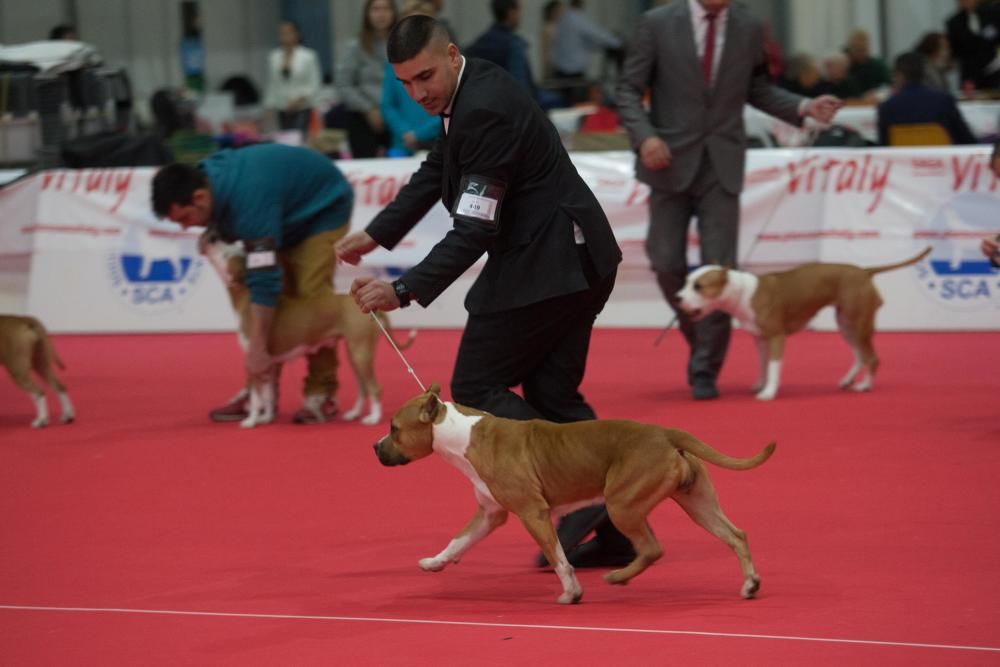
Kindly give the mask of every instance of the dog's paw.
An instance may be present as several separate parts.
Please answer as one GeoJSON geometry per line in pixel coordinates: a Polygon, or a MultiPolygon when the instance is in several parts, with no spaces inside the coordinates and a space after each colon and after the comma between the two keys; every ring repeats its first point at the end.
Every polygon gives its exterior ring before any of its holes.
{"type": "Polygon", "coordinates": [[[341,417],[342,421],[353,421],[357,419],[360,415],[361,411],[360,409],[352,409],[343,413],[341,417]]]}
{"type": "Polygon", "coordinates": [[[381,418],[381,414],[375,413],[371,413],[362,419],[360,423],[367,426],[372,426],[376,425],[380,422],[381,418]]]}
{"type": "Polygon", "coordinates": [[[762,401],[769,401],[774,399],[776,395],[776,390],[769,390],[765,389],[760,391],[756,395],[756,399],[762,401]]]}
{"type": "Polygon", "coordinates": [[[559,604],[577,604],[581,600],[583,592],[582,588],[578,587],[569,591],[565,591],[557,600],[559,604]]]}
{"type": "Polygon", "coordinates": [[[75,422],[75,414],[70,413],[68,414],[63,414],[60,419],[61,424],[67,424],[75,422]]]}
{"type": "Polygon", "coordinates": [[[626,573],[624,568],[620,569],[614,570],[605,574],[604,578],[607,583],[613,585],[625,585],[629,582],[630,578],[626,573]]]}
{"type": "Polygon", "coordinates": [[[753,599],[760,586],[760,578],[756,575],[747,579],[741,589],[741,596],[745,599],[753,599]]]}
{"type": "Polygon", "coordinates": [[[48,418],[40,418],[34,420],[31,424],[31,428],[42,428],[48,426],[49,422],[48,418]]]}
{"type": "Polygon", "coordinates": [[[423,571],[436,572],[443,570],[447,564],[447,560],[439,559],[434,557],[432,558],[423,558],[418,561],[418,565],[423,571]]]}
{"type": "Polygon", "coordinates": [[[250,428],[254,428],[258,422],[254,416],[249,416],[240,422],[240,426],[245,429],[250,428]]]}

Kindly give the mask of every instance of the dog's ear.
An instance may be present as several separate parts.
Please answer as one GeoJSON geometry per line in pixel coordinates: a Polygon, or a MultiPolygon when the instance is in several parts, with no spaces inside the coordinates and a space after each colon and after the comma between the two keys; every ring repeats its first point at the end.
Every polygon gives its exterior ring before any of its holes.
{"type": "Polygon", "coordinates": [[[439,383],[432,383],[428,391],[428,392],[437,396],[440,396],[440,391],[441,391],[439,383]]]}
{"type": "Polygon", "coordinates": [[[440,388],[436,385],[432,385],[431,390],[426,395],[424,402],[419,411],[419,421],[422,423],[433,423],[437,417],[439,409],[442,404],[438,395],[440,388]]]}

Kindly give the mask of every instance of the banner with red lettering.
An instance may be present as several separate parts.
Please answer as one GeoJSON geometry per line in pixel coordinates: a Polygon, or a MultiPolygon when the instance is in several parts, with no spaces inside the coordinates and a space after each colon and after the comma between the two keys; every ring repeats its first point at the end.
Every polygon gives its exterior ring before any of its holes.
{"type": "MultiPolygon", "coordinates": [[[[877,266],[904,260],[931,245],[931,256],[914,267],[881,274],[875,279],[886,301],[878,320],[881,329],[1000,329],[1000,276],[978,252],[981,237],[1000,232],[997,181],[988,168],[988,146],[914,149],[790,149],[749,151],[742,205],[739,258],[742,268],[760,272],[816,260],[877,266]]],[[[150,210],[150,183],[154,169],[49,170],[0,190],[0,273],[12,257],[31,257],[19,264],[25,287],[24,310],[43,318],[54,331],[183,331],[232,330],[235,322],[219,279],[195,250],[196,233],[154,218],[150,210]]],[[[649,188],[635,180],[630,152],[574,153],[573,161],[604,207],[624,254],[614,295],[598,322],[599,326],[664,326],[671,318],[644,257],[649,188]]],[[[419,166],[419,159],[343,161],[339,165],[356,190],[352,229],[361,229],[391,200],[419,166]]],[[[341,292],[360,273],[392,278],[421,260],[452,225],[445,207],[438,203],[392,253],[381,249],[366,256],[361,267],[339,266],[336,283],[341,292]]],[[[397,326],[454,327],[464,324],[463,298],[482,260],[427,309],[411,308],[393,314],[397,326]]],[[[692,223],[688,252],[692,265],[699,263],[697,225],[692,223]]],[[[814,325],[832,329],[832,316],[824,313],[814,325]]]]}

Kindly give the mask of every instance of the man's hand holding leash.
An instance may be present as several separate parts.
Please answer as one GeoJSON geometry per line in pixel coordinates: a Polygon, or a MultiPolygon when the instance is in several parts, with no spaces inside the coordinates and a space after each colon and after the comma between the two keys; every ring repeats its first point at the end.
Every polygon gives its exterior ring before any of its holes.
{"type": "MultiPolygon", "coordinates": [[[[385,312],[409,305],[410,296],[400,282],[391,283],[370,277],[361,277],[354,280],[351,287],[350,293],[364,314],[379,311],[385,312]]],[[[349,235],[337,243],[335,249],[339,260],[354,265],[359,263],[362,256],[376,249],[378,245],[367,232],[361,231],[349,235]]]]}
{"type": "Polygon", "coordinates": [[[370,277],[360,277],[353,281],[350,292],[355,301],[364,313],[379,311],[387,312],[399,308],[401,304],[392,284],[370,277]]]}

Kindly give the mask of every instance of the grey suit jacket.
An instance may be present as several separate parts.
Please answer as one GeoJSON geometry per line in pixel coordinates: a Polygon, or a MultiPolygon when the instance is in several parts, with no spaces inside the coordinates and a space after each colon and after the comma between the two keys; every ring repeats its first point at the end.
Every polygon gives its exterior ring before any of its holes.
{"type": "Polygon", "coordinates": [[[665,140],[672,153],[671,167],[655,171],[647,170],[637,159],[636,168],[637,177],[652,187],[669,191],[682,191],[691,185],[706,149],[723,189],[733,194],[741,192],[744,174],[746,139],[742,113],[744,104],[748,103],[789,123],[802,125],[798,110],[802,97],[774,86],[766,75],[763,25],[742,5],[734,3],[729,6],[724,45],[711,90],[704,79],[694,37],[691,12],[687,0],[676,0],[669,5],[648,11],[641,17],[636,36],[630,44],[617,95],[620,117],[629,134],[635,151],[649,136],[658,135],[665,140]],[[650,92],[650,110],[644,108],[642,98],[648,88],[650,92]]]}

